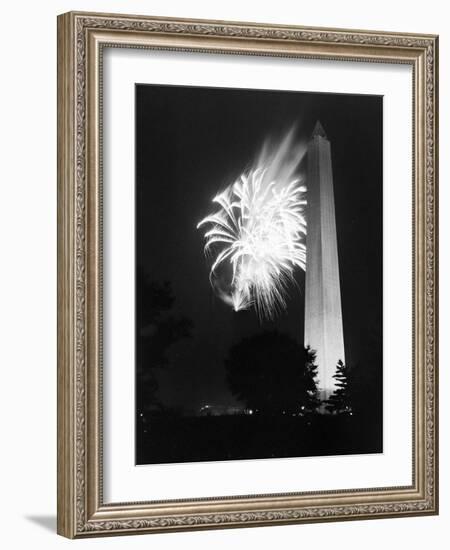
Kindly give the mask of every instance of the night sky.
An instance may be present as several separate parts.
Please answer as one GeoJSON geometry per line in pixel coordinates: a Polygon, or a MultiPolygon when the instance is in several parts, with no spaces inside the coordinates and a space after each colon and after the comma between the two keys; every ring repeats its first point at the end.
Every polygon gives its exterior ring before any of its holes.
{"type": "MultiPolygon", "coordinates": [[[[271,322],[260,322],[253,310],[236,313],[213,294],[209,281],[209,265],[204,256],[204,231],[196,230],[197,223],[214,209],[211,203],[212,197],[232,183],[254,160],[266,138],[279,138],[296,123],[298,140],[307,141],[319,119],[331,143],[346,357],[348,365],[354,364],[373,333],[381,334],[382,304],[382,97],[378,96],[148,85],[138,84],[136,88],[136,267],[144,272],[149,280],[159,283],[169,281],[175,300],[171,313],[188,318],[193,325],[191,337],[180,340],[168,350],[169,365],[158,374],[158,398],[164,405],[195,409],[206,403],[231,404],[235,402],[226,384],[224,362],[231,346],[244,337],[273,328],[289,334],[303,345],[304,301],[304,272],[296,271],[297,288],[291,290],[287,311],[271,322]]],[[[135,297],[139,300],[139,286],[135,297]]]]}

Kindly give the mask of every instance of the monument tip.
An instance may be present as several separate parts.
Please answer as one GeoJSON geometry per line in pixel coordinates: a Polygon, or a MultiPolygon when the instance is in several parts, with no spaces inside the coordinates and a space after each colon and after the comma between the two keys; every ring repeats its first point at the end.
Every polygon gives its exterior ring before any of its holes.
{"type": "Polygon", "coordinates": [[[315,126],[311,137],[313,138],[319,136],[324,138],[327,139],[326,133],[325,132],[320,122],[321,121],[317,121],[315,126]]]}

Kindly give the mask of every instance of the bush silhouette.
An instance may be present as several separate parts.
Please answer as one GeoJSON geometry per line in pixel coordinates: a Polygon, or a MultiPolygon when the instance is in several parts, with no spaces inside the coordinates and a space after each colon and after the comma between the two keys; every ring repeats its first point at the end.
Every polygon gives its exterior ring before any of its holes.
{"type": "Polygon", "coordinates": [[[304,412],[315,408],[317,404],[317,391],[315,379],[317,367],[314,365],[315,355],[309,348],[305,349],[287,334],[274,331],[267,331],[260,334],[245,338],[232,347],[226,362],[227,379],[232,393],[252,410],[272,414],[287,413],[291,414],[304,412]]]}

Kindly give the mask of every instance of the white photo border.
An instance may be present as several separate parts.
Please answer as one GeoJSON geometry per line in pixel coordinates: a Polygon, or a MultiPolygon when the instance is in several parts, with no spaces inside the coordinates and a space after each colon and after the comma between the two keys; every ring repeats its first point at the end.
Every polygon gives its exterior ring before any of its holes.
{"type": "Polygon", "coordinates": [[[104,47],[103,52],[103,222],[104,232],[103,445],[103,496],[105,503],[228,496],[269,494],[397,486],[410,486],[412,482],[412,262],[412,231],[411,227],[412,199],[412,66],[400,64],[234,55],[212,54],[104,47]],[[384,453],[375,455],[304,458],[134,466],[134,225],[134,83],[167,84],[350,93],[374,93],[383,95],[384,226],[384,307],[383,330],[385,351],[384,362],[384,453]],[[395,351],[388,351],[395,332],[395,351]]]}

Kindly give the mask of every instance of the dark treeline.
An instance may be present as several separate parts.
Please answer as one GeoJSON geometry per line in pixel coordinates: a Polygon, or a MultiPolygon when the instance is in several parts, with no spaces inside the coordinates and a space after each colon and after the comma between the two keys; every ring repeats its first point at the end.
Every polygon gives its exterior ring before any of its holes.
{"type": "Polygon", "coordinates": [[[355,366],[346,366],[340,360],[336,367],[336,389],[326,402],[320,402],[317,384],[317,370],[314,351],[306,349],[287,334],[272,331],[244,338],[231,348],[225,363],[227,382],[232,393],[244,405],[239,413],[188,414],[182,409],[169,408],[157,401],[157,370],[167,367],[166,353],[170,346],[183,338],[189,338],[191,327],[189,320],[171,315],[173,297],[169,286],[146,283],[140,286],[146,289],[141,298],[140,312],[154,311],[152,316],[142,321],[139,348],[137,378],[136,462],[140,464],[197,461],[371,453],[382,452],[382,400],[381,356],[379,342],[375,335],[364,351],[363,358],[355,366]]]}

